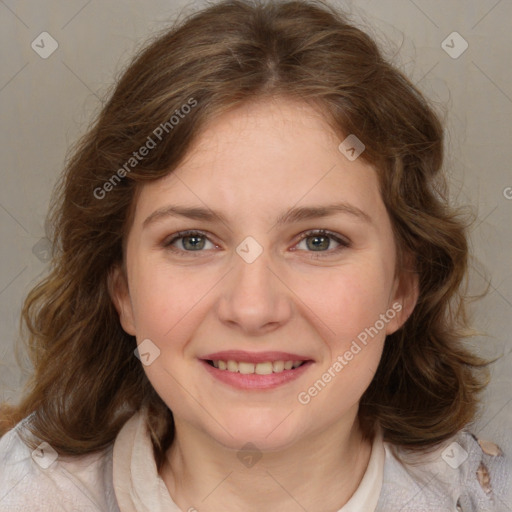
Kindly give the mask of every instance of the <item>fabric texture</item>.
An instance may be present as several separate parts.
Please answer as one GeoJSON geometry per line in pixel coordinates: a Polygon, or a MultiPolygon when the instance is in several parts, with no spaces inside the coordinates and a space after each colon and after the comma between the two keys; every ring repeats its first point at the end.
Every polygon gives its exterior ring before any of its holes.
{"type": "MultiPolygon", "coordinates": [[[[182,512],[173,501],[157,472],[150,439],[146,428],[145,413],[143,409],[127,421],[112,445],[103,451],[80,457],[59,456],[49,445],[43,443],[33,452],[22,441],[18,434],[30,417],[25,419],[0,439],[0,512],[182,512]]],[[[409,453],[383,441],[380,434],[374,439],[370,461],[359,487],[351,498],[338,512],[512,512],[512,473],[510,456],[493,443],[477,439],[471,432],[462,431],[429,454],[409,453]]]]}

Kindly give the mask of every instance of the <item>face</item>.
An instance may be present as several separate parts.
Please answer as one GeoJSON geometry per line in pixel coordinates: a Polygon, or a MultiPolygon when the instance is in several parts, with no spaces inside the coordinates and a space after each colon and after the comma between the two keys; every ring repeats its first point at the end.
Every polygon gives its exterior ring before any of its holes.
{"type": "Polygon", "coordinates": [[[312,107],[284,99],[247,104],[212,120],[180,166],[165,178],[145,184],[137,197],[132,224],[126,237],[126,275],[116,269],[112,294],[124,330],[137,338],[145,372],[159,395],[174,413],[178,435],[183,428],[195,429],[226,446],[238,449],[249,441],[263,450],[282,449],[356,416],[358,402],[371,381],[379,363],[386,335],[398,330],[413,309],[417,294],[417,284],[395,273],[396,255],[391,223],[379,193],[376,171],[360,158],[350,162],[338,148],[341,141],[312,107]]]}

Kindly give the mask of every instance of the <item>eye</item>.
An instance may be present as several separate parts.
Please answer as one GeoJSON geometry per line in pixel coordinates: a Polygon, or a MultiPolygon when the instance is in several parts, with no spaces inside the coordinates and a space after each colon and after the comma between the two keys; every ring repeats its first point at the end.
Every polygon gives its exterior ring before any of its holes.
{"type": "Polygon", "coordinates": [[[303,242],[306,248],[305,250],[309,252],[315,252],[314,257],[327,257],[337,253],[350,246],[350,242],[342,238],[336,234],[326,230],[320,229],[322,230],[313,230],[303,233],[297,246],[298,248],[303,242]],[[333,240],[338,246],[333,249],[329,250],[333,240]]]}
{"type": "Polygon", "coordinates": [[[164,242],[163,246],[173,252],[180,253],[186,252],[190,253],[195,252],[200,253],[204,249],[206,244],[209,243],[213,246],[209,248],[215,248],[216,246],[210,241],[205,233],[197,231],[185,231],[183,232],[179,232],[172,236],[172,238],[164,242]]]}
{"type": "MultiPolygon", "coordinates": [[[[294,251],[298,249],[316,253],[312,257],[318,258],[331,256],[340,252],[351,245],[349,241],[332,232],[321,229],[319,230],[311,230],[300,235],[300,240],[292,250],[294,251]],[[333,242],[338,245],[332,250],[332,242],[333,242]],[[300,244],[304,244],[306,249],[300,248],[300,244]]],[[[204,232],[198,231],[184,231],[176,233],[163,243],[164,247],[175,253],[189,256],[200,256],[202,252],[207,249],[213,249],[217,247],[208,237],[204,232]],[[207,244],[211,245],[209,248],[207,244]]]]}

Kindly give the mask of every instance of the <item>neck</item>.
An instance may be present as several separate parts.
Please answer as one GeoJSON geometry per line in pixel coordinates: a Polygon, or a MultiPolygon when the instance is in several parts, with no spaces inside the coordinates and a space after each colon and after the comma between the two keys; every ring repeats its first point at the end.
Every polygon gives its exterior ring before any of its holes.
{"type": "Polygon", "coordinates": [[[227,512],[243,511],[279,510],[283,512],[295,512],[299,510],[321,510],[327,512],[337,512],[350,498],[357,488],[365,472],[371,453],[371,442],[363,439],[357,419],[350,422],[340,422],[319,433],[313,433],[283,450],[261,452],[262,457],[254,464],[248,459],[244,465],[238,457],[239,451],[222,446],[205,434],[187,425],[176,423],[176,436],[167,456],[161,475],[175,503],[184,511],[214,512],[220,510],[227,512]]]}

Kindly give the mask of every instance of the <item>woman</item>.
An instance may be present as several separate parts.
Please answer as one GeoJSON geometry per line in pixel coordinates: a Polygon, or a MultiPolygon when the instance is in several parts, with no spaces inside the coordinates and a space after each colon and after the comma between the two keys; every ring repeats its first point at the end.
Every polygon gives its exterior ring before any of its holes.
{"type": "Polygon", "coordinates": [[[4,471],[0,480],[0,511],[24,507],[130,511],[307,510],[311,511],[488,510],[509,506],[510,461],[495,444],[475,439],[466,429],[474,417],[487,365],[463,345],[469,333],[463,291],[468,255],[465,221],[446,201],[441,170],[443,129],[435,113],[411,82],[383,59],[375,43],[333,9],[312,2],[254,3],[227,0],[200,11],[158,38],[133,61],[66,169],[53,206],[55,252],[51,274],[29,294],[24,309],[35,373],[19,406],[3,409],[11,429],[0,442],[4,471]]]}

